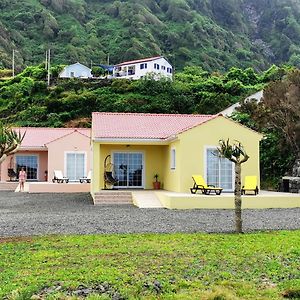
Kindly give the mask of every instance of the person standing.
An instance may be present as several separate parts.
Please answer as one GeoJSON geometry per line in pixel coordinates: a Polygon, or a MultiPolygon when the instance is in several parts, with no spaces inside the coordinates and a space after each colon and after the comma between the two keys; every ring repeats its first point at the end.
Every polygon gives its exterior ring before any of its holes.
{"type": "Polygon", "coordinates": [[[19,180],[20,188],[20,192],[23,191],[24,193],[24,187],[27,177],[26,171],[25,170],[23,166],[19,172],[19,180]]]}

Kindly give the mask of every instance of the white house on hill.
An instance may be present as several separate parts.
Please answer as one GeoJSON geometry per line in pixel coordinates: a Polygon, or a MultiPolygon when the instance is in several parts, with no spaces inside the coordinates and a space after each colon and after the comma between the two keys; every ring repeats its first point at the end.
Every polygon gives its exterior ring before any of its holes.
{"type": "Polygon", "coordinates": [[[172,66],[165,58],[161,56],[156,56],[158,57],[154,57],[136,60],[124,62],[119,64],[115,65],[113,71],[113,78],[141,79],[142,78],[149,73],[153,73],[158,80],[160,76],[164,76],[172,80],[173,70],[172,66]]]}
{"type": "Polygon", "coordinates": [[[59,75],[59,78],[92,78],[93,76],[91,72],[91,69],[77,62],[77,63],[70,65],[65,67],[59,75]]]}

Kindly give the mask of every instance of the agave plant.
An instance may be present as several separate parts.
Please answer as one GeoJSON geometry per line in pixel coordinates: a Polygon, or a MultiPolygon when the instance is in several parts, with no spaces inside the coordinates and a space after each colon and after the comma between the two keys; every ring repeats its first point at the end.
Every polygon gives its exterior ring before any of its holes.
{"type": "Polygon", "coordinates": [[[241,197],[241,164],[247,161],[249,158],[243,146],[240,142],[235,140],[234,143],[231,144],[229,140],[225,141],[221,139],[219,142],[219,146],[217,149],[220,156],[228,159],[235,164],[235,192],[234,190],[235,198],[235,219],[236,231],[241,234],[242,230],[242,226],[241,205],[242,204],[241,197]]]}
{"type": "Polygon", "coordinates": [[[25,134],[26,133],[22,134],[19,132],[17,132],[13,129],[9,127],[2,124],[0,124],[0,163],[1,163],[5,160],[7,156],[16,152],[19,148],[24,138],[25,134]]]}

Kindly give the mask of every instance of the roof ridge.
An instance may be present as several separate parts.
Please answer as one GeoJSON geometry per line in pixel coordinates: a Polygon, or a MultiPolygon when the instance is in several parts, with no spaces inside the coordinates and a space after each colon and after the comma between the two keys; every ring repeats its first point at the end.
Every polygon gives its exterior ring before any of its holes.
{"type": "Polygon", "coordinates": [[[139,62],[152,60],[161,58],[165,58],[163,57],[165,56],[160,55],[156,56],[144,58],[137,59],[125,61],[117,64],[115,66],[126,64],[129,64],[135,62],[139,62]]]}
{"type": "Polygon", "coordinates": [[[187,117],[213,117],[219,114],[174,114],[152,113],[135,113],[119,112],[92,112],[92,114],[109,115],[126,115],[145,116],[168,116],[187,117]]]}
{"type": "Polygon", "coordinates": [[[76,127],[56,127],[58,128],[54,127],[21,127],[15,126],[11,128],[26,129],[41,129],[46,130],[44,129],[50,130],[48,129],[53,130],[75,130],[73,131],[80,130],[89,130],[92,128],[86,128],[82,127],[84,128],[76,127]]]}

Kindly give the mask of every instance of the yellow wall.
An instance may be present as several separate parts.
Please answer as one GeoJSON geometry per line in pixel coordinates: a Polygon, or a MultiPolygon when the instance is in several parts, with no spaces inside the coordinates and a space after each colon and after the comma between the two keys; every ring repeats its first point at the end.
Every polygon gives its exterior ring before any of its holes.
{"type": "Polygon", "coordinates": [[[91,187],[91,191],[92,195],[100,190],[100,167],[98,166],[101,166],[100,161],[100,144],[98,143],[93,142],[92,145],[92,172],[91,187]]]}
{"type": "MultiPolygon", "coordinates": [[[[178,194],[170,193],[162,191],[157,191],[156,195],[164,207],[170,209],[234,209],[235,206],[234,201],[234,197],[233,193],[221,194],[220,196],[210,195],[203,195],[199,194],[195,195],[191,194],[178,194]]],[[[271,192],[267,194],[250,195],[242,196],[242,209],[259,209],[282,208],[293,208],[300,207],[300,197],[298,194],[280,193],[273,193],[271,192]]]]}
{"type": "Polygon", "coordinates": [[[178,140],[173,142],[169,145],[164,148],[163,158],[164,164],[164,175],[163,188],[166,190],[179,192],[180,190],[180,176],[181,166],[179,162],[179,158],[181,157],[180,152],[180,140],[179,142],[178,140]],[[171,169],[171,149],[175,149],[176,153],[176,167],[175,169],[171,169]]]}
{"type": "Polygon", "coordinates": [[[154,175],[157,174],[159,175],[158,181],[164,182],[164,172],[163,172],[165,164],[164,159],[164,154],[166,146],[154,145],[131,145],[128,147],[127,145],[101,144],[93,142],[93,152],[94,156],[93,161],[93,173],[92,188],[92,192],[96,192],[104,188],[104,182],[103,178],[104,170],[104,161],[107,155],[112,155],[113,152],[140,152],[144,154],[144,167],[145,189],[152,189],[153,187],[154,175]]]}
{"type": "Polygon", "coordinates": [[[238,140],[243,144],[246,151],[250,157],[248,161],[242,165],[242,182],[245,175],[256,175],[258,179],[258,186],[259,184],[259,140],[261,139],[261,135],[234,122],[223,117],[220,116],[216,118],[189,130],[179,135],[180,145],[180,157],[178,157],[181,170],[180,175],[180,192],[188,192],[193,183],[191,176],[194,174],[200,174],[205,178],[206,174],[205,165],[205,152],[206,146],[217,146],[220,139],[228,140],[228,137],[231,141],[238,140]]]}

